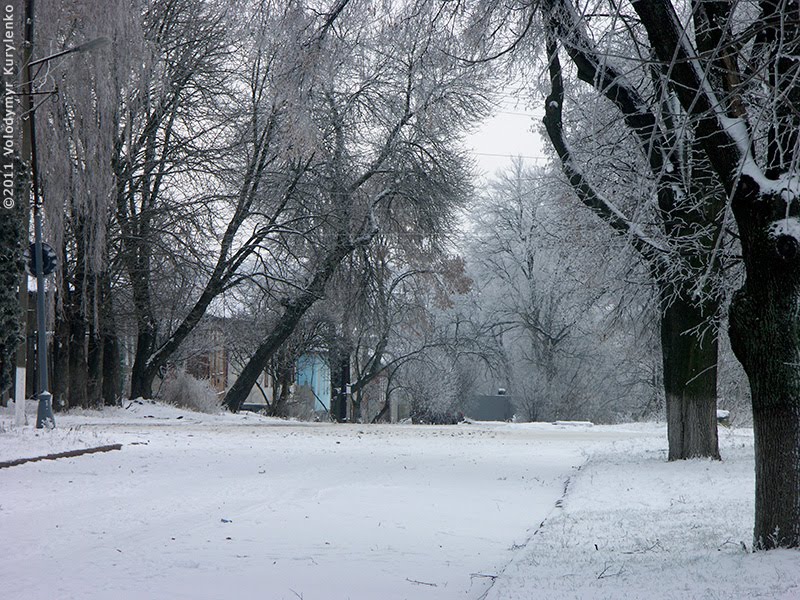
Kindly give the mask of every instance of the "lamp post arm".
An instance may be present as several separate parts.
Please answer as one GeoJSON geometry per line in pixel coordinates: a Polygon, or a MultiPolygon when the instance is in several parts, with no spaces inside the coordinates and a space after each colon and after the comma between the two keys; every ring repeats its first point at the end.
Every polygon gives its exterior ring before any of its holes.
{"type": "Polygon", "coordinates": [[[100,37],[88,42],[72,47],[66,49],[46,57],[29,62],[27,66],[31,66],[39,65],[72,53],[90,51],[104,46],[109,44],[110,40],[105,37],[100,37]]]}

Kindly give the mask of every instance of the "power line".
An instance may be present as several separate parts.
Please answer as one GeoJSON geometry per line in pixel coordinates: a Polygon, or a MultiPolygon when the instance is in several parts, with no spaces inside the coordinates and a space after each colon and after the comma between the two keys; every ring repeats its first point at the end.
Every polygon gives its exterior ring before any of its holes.
{"type": "Polygon", "coordinates": [[[511,158],[520,158],[536,160],[546,160],[550,158],[546,156],[523,155],[517,154],[490,153],[473,151],[472,154],[482,156],[492,157],[511,158]]]}
{"type": "Polygon", "coordinates": [[[524,112],[516,111],[498,110],[491,113],[494,115],[498,114],[514,116],[521,116],[529,118],[534,118],[543,116],[543,113],[524,112]]]}

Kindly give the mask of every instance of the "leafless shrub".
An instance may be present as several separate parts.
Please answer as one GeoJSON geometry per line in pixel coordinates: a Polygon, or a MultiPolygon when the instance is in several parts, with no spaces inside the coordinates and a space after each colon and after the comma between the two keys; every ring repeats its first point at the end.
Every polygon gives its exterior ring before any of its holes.
{"type": "Polygon", "coordinates": [[[195,411],[212,414],[218,413],[221,408],[221,401],[216,390],[206,380],[198,380],[181,369],[172,374],[165,380],[160,392],[161,400],[168,404],[195,411]]]}

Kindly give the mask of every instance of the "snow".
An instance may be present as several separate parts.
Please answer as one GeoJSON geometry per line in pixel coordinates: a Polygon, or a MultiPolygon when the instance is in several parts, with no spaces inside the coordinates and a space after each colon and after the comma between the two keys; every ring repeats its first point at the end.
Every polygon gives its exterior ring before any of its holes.
{"type": "Polygon", "coordinates": [[[772,222],[768,227],[768,235],[774,238],[777,238],[781,236],[788,236],[800,241],[800,220],[796,217],[789,217],[772,222]]]}
{"type": "Polygon", "coordinates": [[[491,600],[544,600],[597,599],[688,600],[769,598],[790,600],[800,598],[800,553],[796,551],[751,552],[754,477],[753,466],[752,430],[721,430],[720,443],[724,461],[701,460],[666,463],[664,442],[651,438],[618,443],[593,455],[574,480],[562,505],[514,558],[487,597],[491,600]]]}
{"type": "Polygon", "coordinates": [[[722,429],[723,462],[704,461],[666,462],[663,424],[622,425],[473,423],[449,426],[323,424],[283,421],[252,414],[203,415],[143,401],[123,408],[56,416],[58,428],[50,432],[13,426],[13,407],[0,411],[0,461],[120,442],[123,450],[0,469],[0,536],[7,550],[0,565],[0,597],[7,599],[175,599],[250,598],[326,600],[493,598],[797,598],[800,593],[797,552],[744,553],[741,542],[749,546],[752,527],[752,431],[722,429]]]}

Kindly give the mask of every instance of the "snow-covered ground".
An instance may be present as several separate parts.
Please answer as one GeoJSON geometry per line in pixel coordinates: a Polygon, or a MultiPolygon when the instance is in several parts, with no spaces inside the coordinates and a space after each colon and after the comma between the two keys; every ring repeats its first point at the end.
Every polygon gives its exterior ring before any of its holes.
{"type": "Polygon", "coordinates": [[[605,427],[535,424],[465,424],[439,427],[311,424],[274,420],[251,414],[208,416],[151,403],[133,404],[129,408],[57,416],[58,428],[50,433],[11,426],[13,412],[0,412],[0,461],[113,443],[123,443],[122,450],[0,469],[0,538],[4,552],[0,567],[0,599],[301,599],[308,600],[608,598],[800,598],[800,552],[749,553],[752,524],[752,435],[747,431],[722,430],[723,461],[665,462],[664,426],[640,425],[605,427]]]}

